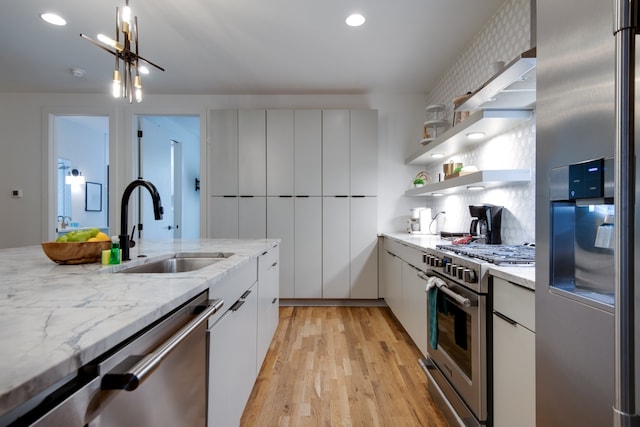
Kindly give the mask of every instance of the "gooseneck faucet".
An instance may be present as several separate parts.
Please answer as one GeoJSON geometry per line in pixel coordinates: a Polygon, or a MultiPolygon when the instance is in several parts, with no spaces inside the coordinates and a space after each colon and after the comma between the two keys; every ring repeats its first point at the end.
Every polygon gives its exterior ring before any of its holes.
{"type": "Polygon", "coordinates": [[[153,203],[155,220],[161,220],[163,216],[163,210],[159,193],[156,187],[149,181],[139,177],[139,178],[131,182],[126,188],[123,194],[121,206],[121,232],[119,236],[120,246],[122,253],[122,261],[130,260],[129,254],[130,244],[128,232],[128,204],[130,196],[134,189],[140,186],[144,187],[150,192],[153,203]]]}

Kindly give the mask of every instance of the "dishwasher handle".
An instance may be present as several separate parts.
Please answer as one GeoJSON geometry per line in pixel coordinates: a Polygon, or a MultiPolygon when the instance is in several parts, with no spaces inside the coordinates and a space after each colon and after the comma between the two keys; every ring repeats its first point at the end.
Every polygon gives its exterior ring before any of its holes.
{"type": "Polygon", "coordinates": [[[159,367],[169,354],[223,306],[223,300],[219,299],[215,299],[209,301],[205,309],[192,320],[181,328],[169,338],[150,353],[144,356],[138,358],[139,360],[135,365],[124,373],[116,373],[112,371],[104,375],[101,386],[101,390],[117,390],[134,391],[159,367]]]}

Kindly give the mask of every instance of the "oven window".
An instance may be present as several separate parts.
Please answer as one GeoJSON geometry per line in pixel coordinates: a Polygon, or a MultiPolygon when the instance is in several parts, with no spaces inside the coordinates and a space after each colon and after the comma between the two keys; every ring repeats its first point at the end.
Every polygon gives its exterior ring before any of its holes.
{"type": "Polygon", "coordinates": [[[470,380],[472,377],[472,354],[471,335],[472,331],[471,320],[471,316],[461,309],[451,300],[441,292],[438,292],[437,303],[438,333],[438,346],[442,348],[453,360],[457,365],[467,376],[470,380]]]}

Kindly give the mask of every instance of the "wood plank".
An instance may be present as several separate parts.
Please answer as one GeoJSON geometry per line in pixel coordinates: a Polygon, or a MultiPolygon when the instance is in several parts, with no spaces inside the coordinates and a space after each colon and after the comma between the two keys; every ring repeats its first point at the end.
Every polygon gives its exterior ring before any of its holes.
{"type": "Polygon", "coordinates": [[[417,362],[422,355],[387,307],[281,307],[279,326],[242,417],[241,427],[264,426],[414,426],[447,427],[447,423],[427,391],[425,374],[417,362]]]}

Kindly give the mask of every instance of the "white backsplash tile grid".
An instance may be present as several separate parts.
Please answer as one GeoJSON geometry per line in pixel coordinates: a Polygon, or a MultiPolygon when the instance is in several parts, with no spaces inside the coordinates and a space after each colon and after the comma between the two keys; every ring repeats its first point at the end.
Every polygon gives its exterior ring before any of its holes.
{"type": "MultiPolygon", "coordinates": [[[[525,242],[534,242],[535,230],[535,113],[532,120],[450,159],[443,159],[443,163],[451,160],[460,161],[465,165],[473,165],[482,170],[497,169],[531,169],[531,182],[507,185],[489,190],[476,192],[462,192],[458,194],[436,198],[427,196],[415,205],[431,207],[434,214],[442,210],[447,212],[441,228],[446,231],[468,231],[470,219],[467,205],[485,203],[504,206],[502,221],[502,239],[504,244],[517,244],[525,242]]],[[[444,103],[447,107],[446,116],[451,122],[453,115],[453,98],[464,93],[474,91],[494,74],[492,63],[499,61],[509,62],[517,56],[530,48],[530,0],[507,0],[494,17],[477,36],[442,79],[427,96],[426,105],[444,103]]],[[[443,169],[440,163],[430,165],[427,170],[436,182],[443,169]]]]}

